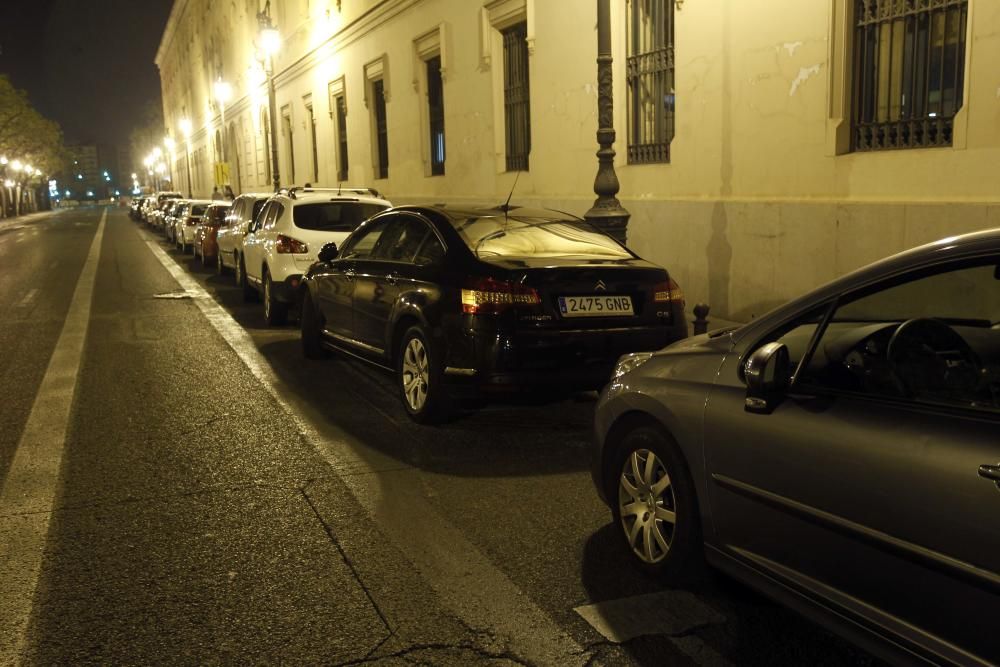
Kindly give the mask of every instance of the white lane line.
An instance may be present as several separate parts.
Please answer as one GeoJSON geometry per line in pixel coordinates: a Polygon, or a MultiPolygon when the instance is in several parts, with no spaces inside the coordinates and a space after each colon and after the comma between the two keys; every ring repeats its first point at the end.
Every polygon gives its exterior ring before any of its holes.
{"type": "Polygon", "coordinates": [[[76,385],[87,333],[96,276],[106,219],[106,212],[101,219],[74,292],[64,325],[41,383],[9,470],[0,492],[0,576],[2,601],[0,614],[0,665],[17,664],[20,660],[46,543],[51,513],[59,484],[61,463],[76,385]]]}
{"type": "Polygon", "coordinates": [[[33,288],[15,305],[18,307],[24,307],[30,304],[38,294],[38,288],[33,288]]]}
{"type": "Polygon", "coordinates": [[[510,651],[531,663],[543,665],[585,665],[590,653],[580,646],[454,526],[437,512],[422,493],[419,471],[405,468],[389,456],[371,450],[331,424],[334,437],[325,437],[310,416],[315,409],[294,398],[291,390],[279,379],[267,360],[260,354],[249,334],[155,241],[146,240],[149,248],[204,314],[208,320],[296,424],[300,432],[339,476],[372,520],[412,562],[422,579],[438,593],[441,602],[473,629],[493,632],[507,641],[510,651]]]}

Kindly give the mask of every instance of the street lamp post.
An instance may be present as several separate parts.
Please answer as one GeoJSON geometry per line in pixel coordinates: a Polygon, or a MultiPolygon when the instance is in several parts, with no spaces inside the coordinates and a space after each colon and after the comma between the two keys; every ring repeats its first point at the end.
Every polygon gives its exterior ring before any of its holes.
{"type": "Polygon", "coordinates": [[[596,154],[599,161],[598,172],[593,186],[597,197],[592,208],[584,215],[585,219],[623,244],[627,241],[627,226],[630,216],[616,197],[620,187],[614,168],[615,153],[613,146],[616,136],[613,124],[613,104],[611,34],[609,0],[597,0],[598,48],[598,123],[597,138],[599,149],[596,154]]]}
{"type": "MultiPolygon", "coordinates": [[[[220,110],[220,114],[221,130],[220,134],[221,146],[220,154],[223,165],[227,165],[226,147],[227,139],[227,132],[225,118],[225,107],[232,94],[232,88],[230,84],[219,78],[214,85],[215,98],[219,104],[220,110]]],[[[228,170],[226,166],[222,166],[224,183],[220,183],[220,185],[225,185],[229,184],[228,170]]]]}
{"type": "Polygon", "coordinates": [[[185,151],[188,193],[188,198],[193,200],[192,185],[191,167],[190,162],[190,138],[192,130],[191,121],[186,118],[180,120],[180,128],[185,138],[185,151]]]}
{"type": "Polygon", "coordinates": [[[273,57],[280,47],[280,35],[277,29],[272,23],[270,15],[270,0],[267,0],[263,11],[259,12],[257,16],[259,26],[258,45],[260,51],[259,58],[264,66],[267,78],[269,105],[269,123],[273,186],[276,193],[280,188],[280,179],[278,162],[276,110],[276,97],[274,79],[273,57]]]}

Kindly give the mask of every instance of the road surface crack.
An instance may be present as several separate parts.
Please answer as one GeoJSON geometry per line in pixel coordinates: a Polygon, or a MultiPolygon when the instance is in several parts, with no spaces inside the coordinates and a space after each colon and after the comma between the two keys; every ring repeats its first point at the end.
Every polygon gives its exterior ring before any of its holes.
{"type": "Polygon", "coordinates": [[[396,630],[386,617],[377,601],[363,580],[354,563],[343,548],[330,525],[325,520],[308,494],[308,487],[318,480],[310,480],[297,489],[312,511],[354,578],[365,594],[388,633],[368,655],[370,655],[379,648],[395,634],[396,630]]]}
{"type": "Polygon", "coordinates": [[[478,659],[503,660],[527,667],[532,667],[532,663],[507,651],[496,652],[487,650],[477,646],[472,642],[467,641],[459,643],[421,643],[413,644],[401,650],[377,656],[370,655],[360,659],[337,663],[335,667],[346,667],[352,665],[368,664],[395,658],[416,664],[434,664],[413,655],[423,651],[465,651],[473,653],[478,659]]]}

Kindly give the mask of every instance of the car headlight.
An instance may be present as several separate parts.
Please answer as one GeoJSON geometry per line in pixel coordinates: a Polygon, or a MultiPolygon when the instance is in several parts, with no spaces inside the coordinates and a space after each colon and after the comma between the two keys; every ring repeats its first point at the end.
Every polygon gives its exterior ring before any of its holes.
{"type": "Polygon", "coordinates": [[[626,355],[620,358],[613,373],[613,379],[616,380],[638,368],[652,358],[653,352],[640,352],[626,355]]]}

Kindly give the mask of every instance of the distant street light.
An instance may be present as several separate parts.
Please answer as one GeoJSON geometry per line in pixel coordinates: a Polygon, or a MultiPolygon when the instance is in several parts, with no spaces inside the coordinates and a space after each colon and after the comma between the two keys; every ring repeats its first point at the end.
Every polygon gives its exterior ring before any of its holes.
{"type": "Polygon", "coordinates": [[[179,121],[180,129],[185,138],[185,151],[188,192],[188,198],[193,200],[190,158],[190,139],[192,131],[192,125],[190,119],[184,118],[179,121]]]}
{"type": "Polygon", "coordinates": [[[21,162],[20,161],[15,159],[10,165],[12,169],[16,172],[21,171],[23,166],[21,162]]]}
{"type": "Polygon", "coordinates": [[[269,117],[273,187],[276,192],[280,189],[280,179],[278,161],[276,115],[276,96],[275,91],[273,58],[280,48],[281,42],[280,35],[276,27],[272,23],[270,15],[270,0],[266,1],[264,11],[258,12],[257,17],[259,28],[257,44],[259,50],[258,59],[264,67],[267,77],[269,105],[269,117]]]}

